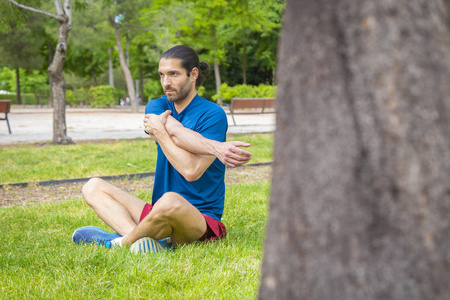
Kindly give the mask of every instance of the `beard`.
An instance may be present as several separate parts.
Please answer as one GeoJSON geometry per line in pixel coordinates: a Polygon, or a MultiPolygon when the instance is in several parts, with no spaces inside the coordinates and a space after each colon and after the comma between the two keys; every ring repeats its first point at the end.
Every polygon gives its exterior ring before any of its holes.
{"type": "Polygon", "coordinates": [[[187,97],[190,93],[192,89],[192,83],[191,83],[188,78],[185,83],[181,85],[179,89],[174,88],[176,87],[170,86],[164,89],[164,91],[166,95],[168,100],[172,102],[178,102],[178,101],[186,99],[187,97]],[[168,89],[169,91],[173,91],[176,92],[169,95],[167,93],[168,89]]]}

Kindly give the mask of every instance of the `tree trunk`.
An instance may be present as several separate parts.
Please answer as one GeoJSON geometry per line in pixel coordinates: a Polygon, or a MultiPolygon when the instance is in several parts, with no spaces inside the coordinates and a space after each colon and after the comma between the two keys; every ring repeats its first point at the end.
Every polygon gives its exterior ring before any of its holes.
{"type": "Polygon", "coordinates": [[[139,65],[139,94],[142,100],[144,99],[144,85],[143,70],[141,62],[139,65]]]}
{"type": "MultiPolygon", "coordinates": [[[[219,65],[216,58],[214,58],[214,70],[216,86],[216,92],[218,93],[220,92],[221,80],[219,65]]],[[[222,99],[219,98],[217,101],[218,106],[219,105],[222,105],[222,99]]]]}
{"type": "Polygon", "coordinates": [[[16,101],[19,106],[21,103],[21,95],[20,78],[20,70],[17,66],[16,71],[16,101]]]}
{"type": "Polygon", "coordinates": [[[129,69],[129,46],[130,40],[128,34],[125,35],[126,39],[126,43],[125,54],[126,61],[126,65],[129,69]]]}
{"type": "MultiPolygon", "coordinates": [[[[216,93],[219,94],[221,85],[221,80],[219,64],[217,54],[216,38],[215,33],[215,27],[214,27],[210,29],[211,31],[211,38],[214,44],[213,49],[214,53],[213,57],[214,63],[214,72],[216,87],[216,93]]],[[[222,99],[219,97],[217,100],[217,104],[221,106],[223,103],[222,99]]]]}
{"type": "Polygon", "coordinates": [[[447,280],[450,276],[450,221],[450,137],[449,133],[450,91],[450,5],[437,0],[359,1],[344,0],[326,1],[289,0],[287,4],[285,19],[279,52],[277,108],[272,190],[259,299],[450,299],[450,289],[447,280]]]}
{"type": "Polygon", "coordinates": [[[120,64],[125,77],[128,93],[131,103],[133,113],[137,113],[139,109],[138,107],[137,100],[135,96],[135,90],[131,73],[128,67],[124,57],[123,48],[121,43],[119,31],[116,22],[115,22],[113,17],[110,17],[109,21],[112,26],[114,27],[116,43],[118,49],[120,64]]]}
{"type": "Polygon", "coordinates": [[[69,144],[73,143],[72,139],[67,136],[67,131],[65,115],[66,107],[65,95],[66,87],[66,83],[63,72],[63,68],[67,51],[67,40],[70,29],[69,22],[69,18],[65,15],[61,15],[64,16],[65,21],[60,23],[58,41],[52,62],[48,68],[50,75],[54,107],[53,114],[53,143],[58,144],[69,144]]]}
{"type": "Polygon", "coordinates": [[[241,59],[242,70],[243,78],[243,84],[245,85],[247,84],[246,69],[247,62],[246,59],[246,39],[244,39],[243,44],[241,59]]]}
{"type": "MultiPolygon", "coordinates": [[[[48,60],[49,66],[53,60],[53,47],[51,42],[50,41],[47,43],[48,49],[48,60]]],[[[52,92],[48,93],[47,104],[48,108],[50,106],[52,106],[52,92]]],[[[52,83],[50,73],[49,76],[49,85],[52,86],[52,83]]]]}
{"type": "Polygon", "coordinates": [[[91,73],[93,81],[93,85],[96,86],[98,85],[97,82],[95,71],[93,68],[91,71],[91,73]]]}
{"type": "Polygon", "coordinates": [[[114,82],[113,67],[113,63],[112,59],[111,48],[108,48],[108,63],[109,69],[108,67],[109,75],[109,85],[113,87],[114,87],[114,82]]]}

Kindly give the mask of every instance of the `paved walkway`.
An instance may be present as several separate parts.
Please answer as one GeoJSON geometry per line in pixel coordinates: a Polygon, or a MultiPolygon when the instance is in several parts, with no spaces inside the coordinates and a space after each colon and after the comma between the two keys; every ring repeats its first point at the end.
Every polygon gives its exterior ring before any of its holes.
{"type": "MultiPolygon", "coordinates": [[[[102,109],[80,108],[67,108],[66,113],[67,134],[75,141],[85,140],[106,139],[123,139],[144,138],[148,136],[144,133],[143,123],[144,107],[140,107],[140,113],[132,113],[130,107],[121,107],[119,108],[102,109]]],[[[8,116],[10,122],[12,134],[8,133],[7,125],[5,121],[0,121],[0,144],[32,143],[52,141],[53,133],[53,108],[28,106],[26,107],[13,105],[8,116]]],[[[271,132],[275,130],[275,114],[255,114],[251,115],[235,115],[237,125],[234,126],[230,115],[228,115],[228,120],[229,126],[228,133],[242,133],[271,132]]]]}

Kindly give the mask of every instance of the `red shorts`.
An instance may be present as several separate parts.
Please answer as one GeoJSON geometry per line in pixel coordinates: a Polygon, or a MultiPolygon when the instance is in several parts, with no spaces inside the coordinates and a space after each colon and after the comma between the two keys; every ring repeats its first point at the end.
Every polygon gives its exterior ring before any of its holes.
{"type": "MultiPolygon", "coordinates": [[[[211,240],[215,240],[219,238],[222,238],[226,236],[226,229],[223,223],[211,217],[204,214],[201,215],[203,215],[205,219],[207,224],[207,228],[204,234],[198,241],[211,240]]],[[[146,216],[149,214],[153,207],[153,206],[147,203],[146,203],[142,211],[139,222],[141,222],[144,218],[146,216]]]]}

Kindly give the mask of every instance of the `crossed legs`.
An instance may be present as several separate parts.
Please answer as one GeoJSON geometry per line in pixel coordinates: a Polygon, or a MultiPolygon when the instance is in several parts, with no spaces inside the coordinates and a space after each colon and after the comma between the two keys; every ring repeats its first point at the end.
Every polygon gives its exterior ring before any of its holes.
{"type": "Polygon", "coordinates": [[[86,202],[107,225],[124,237],[122,245],[130,245],[142,237],[150,237],[156,239],[162,239],[170,236],[173,244],[187,244],[197,240],[206,232],[207,227],[206,222],[202,214],[198,210],[179,194],[171,192],[166,193],[157,201],[148,215],[139,223],[139,219],[146,202],[118,188],[99,178],[93,178],[83,187],[82,192],[86,202]]]}

